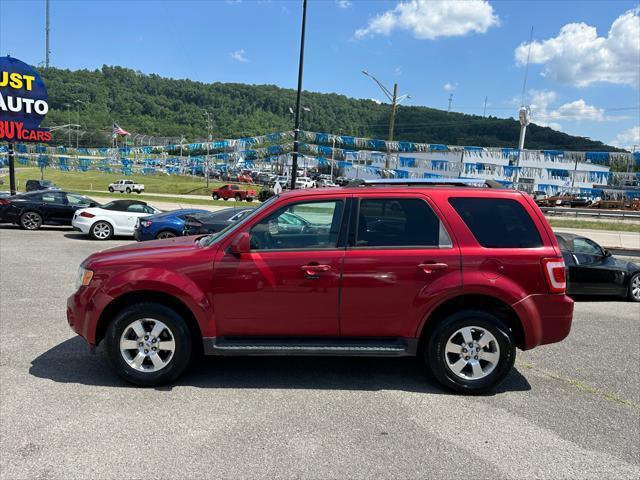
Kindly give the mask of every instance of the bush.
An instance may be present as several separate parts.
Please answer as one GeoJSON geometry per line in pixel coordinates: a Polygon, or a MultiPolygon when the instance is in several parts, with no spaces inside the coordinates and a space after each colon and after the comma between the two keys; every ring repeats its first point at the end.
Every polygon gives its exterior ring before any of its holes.
{"type": "Polygon", "coordinates": [[[258,196],[258,200],[262,202],[266,201],[269,198],[275,195],[273,191],[270,189],[264,189],[259,192],[258,196]]]}

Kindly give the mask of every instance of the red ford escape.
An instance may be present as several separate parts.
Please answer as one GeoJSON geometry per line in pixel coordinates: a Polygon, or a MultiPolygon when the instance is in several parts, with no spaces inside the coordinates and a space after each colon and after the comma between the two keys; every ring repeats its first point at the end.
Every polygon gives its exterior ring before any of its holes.
{"type": "Polygon", "coordinates": [[[273,197],[240,222],[214,235],[161,240],[124,246],[90,255],[80,266],[77,291],[68,299],[68,324],[93,347],[104,340],[113,367],[125,380],[144,387],[175,381],[197,354],[228,355],[420,356],[440,383],[459,392],[478,393],[493,387],[505,377],[514,364],[516,347],[525,350],[564,339],[570,331],[574,302],[565,295],[565,266],[552,230],[530,196],[517,191],[470,186],[461,182],[395,181],[386,180],[342,188],[298,190],[273,197]]]}

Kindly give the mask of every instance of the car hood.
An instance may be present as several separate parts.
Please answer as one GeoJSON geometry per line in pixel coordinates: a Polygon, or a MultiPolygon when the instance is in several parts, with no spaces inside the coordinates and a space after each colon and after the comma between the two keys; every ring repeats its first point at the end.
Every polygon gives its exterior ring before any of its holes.
{"type": "Polygon", "coordinates": [[[165,264],[168,257],[174,258],[178,256],[201,250],[203,247],[197,242],[198,236],[190,236],[186,237],[176,237],[164,239],[133,243],[97,252],[89,256],[83,263],[91,269],[91,265],[116,263],[121,264],[160,263],[165,264]]]}

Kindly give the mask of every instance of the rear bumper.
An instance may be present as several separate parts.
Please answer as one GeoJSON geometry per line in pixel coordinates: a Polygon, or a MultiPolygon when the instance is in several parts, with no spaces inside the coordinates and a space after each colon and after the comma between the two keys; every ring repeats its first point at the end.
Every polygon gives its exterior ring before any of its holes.
{"type": "Polygon", "coordinates": [[[559,342],[569,335],[572,323],[574,304],[573,300],[566,295],[550,294],[531,295],[516,303],[512,306],[522,321],[525,335],[525,350],[541,345],[559,342]]]}

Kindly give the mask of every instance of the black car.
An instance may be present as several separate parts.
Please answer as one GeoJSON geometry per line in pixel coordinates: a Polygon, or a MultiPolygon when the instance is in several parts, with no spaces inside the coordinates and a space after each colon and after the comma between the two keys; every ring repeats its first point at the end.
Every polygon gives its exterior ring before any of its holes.
{"type": "Polygon", "coordinates": [[[246,217],[254,208],[225,208],[225,209],[213,212],[191,214],[186,217],[183,235],[192,235],[216,233],[246,217]]]}
{"type": "Polygon", "coordinates": [[[85,196],[73,193],[56,190],[46,190],[24,193],[0,199],[0,223],[15,223],[28,230],[38,230],[43,224],[56,225],[70,225],[76,210],[84,208],[99,206],[99,203],[85,196]]]}
{"type": "Polygon", "coordinates": [[[26,192],[29,192],[43,190],[58,190],[58,188],[52,181],[48,180],[35,180],[27,180],[25,187],[26,192]]]}
{"type": "Polygon", "coordinates": [[[615,258],[611,253],[592,240],[578,235],[565,233],[555,233],[567,268],[567,293],[571,295],[613,295],[627,298],[632,301],[640,301],[640,266],[634,263],[615,258]]]}

